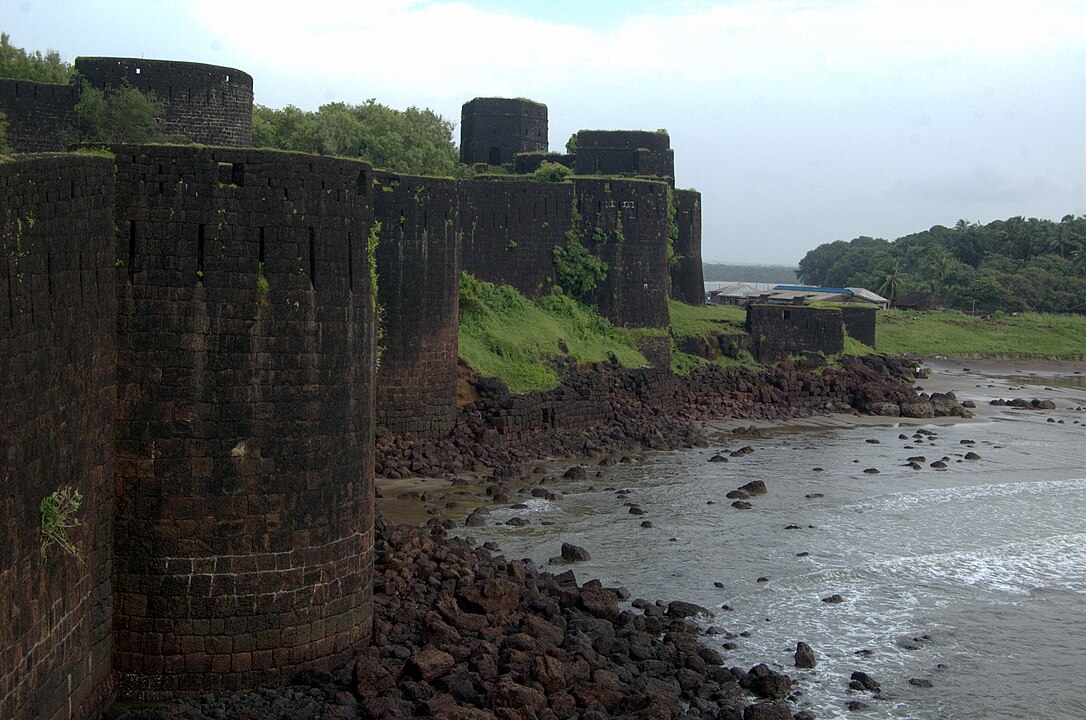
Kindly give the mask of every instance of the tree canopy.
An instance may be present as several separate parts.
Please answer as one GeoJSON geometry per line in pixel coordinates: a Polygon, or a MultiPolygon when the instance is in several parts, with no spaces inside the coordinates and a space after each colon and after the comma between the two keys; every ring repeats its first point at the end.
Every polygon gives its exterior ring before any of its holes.
{"type": "Polygon", "coordinates": [[[67,84],[74,71],[70,64],[62,60],[58,52],[54,50],[47,50],[44,54],[40,51],[29,52],[22,48],[11,45],[9,33],[0,33],[0,79],[12,79],[48,83],[67,84]]]}
{"type": "Polygon", "coordinates": [[[353,105],[340,102],[323,105],[316,112],[304,111],[290,105],[280,110],[256,104],[253,113],[253,137],[255,146],[320,154],[360,158],[378,167],[402,173],[461,177],[470,171],[459,163],[456,147],[453,141],[453,124],[429,109],[421,110],[415,107],[400,111],[370,99],[361,104],[353,105]]]}
{"type": "Polygon", "coordinates": [[[985,310],[1063,312],[1086,302],[1086,216],[1065,215],[1059,222],[1019,216],[982,225],[961,219],[951,228],[939,226],[890,241],[867,237],[824,244],[807,253],[799,264],[798,276],[802,282],[815,285],[869,287],[894,300],[914,291],[928,291],[940,295],[955,308],[985,310]]]}

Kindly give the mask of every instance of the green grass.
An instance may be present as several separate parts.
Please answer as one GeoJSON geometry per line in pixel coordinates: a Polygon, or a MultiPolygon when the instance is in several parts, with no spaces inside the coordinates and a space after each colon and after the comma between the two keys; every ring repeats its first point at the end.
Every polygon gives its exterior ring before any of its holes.
{"type": "Polygon", "coordinates": [[[711,334],[743,334],[746,316],[745,310],[737,306],[713,305],[695,306],[669,299],[669,310],[672,333],[674,337],[706,337],[711,334]]]}
{"type": "Polygon", "coordinates": [[[1079,316],[1025,313],[1018,317],[998,315],[986,320],[954,311],[924,312],[888,310],[879,312],[876,343],[879,353],[911,353],[923,356],[1043,358],[1069,360],[1086,358],[1086,317],[1079,316]]]}
{"type": "Polygon", "coordinates": [[[483,376],[500,378],[515,394],[556,388],[560,380],[555,368],[556,358],[569,357],[578,362],[605,361],[612,353],[624,367],[640,367],[648,364],[643,354],[636,350],[631,337],[618,331],[591,309],[564,295],[550,295],[533,302],[512,288],[478,281],[464,273],[460,286],[459,354],[461,359],[483,376]],[[567,352],[560,350],[560,342],[566,346],[567,352]]]}

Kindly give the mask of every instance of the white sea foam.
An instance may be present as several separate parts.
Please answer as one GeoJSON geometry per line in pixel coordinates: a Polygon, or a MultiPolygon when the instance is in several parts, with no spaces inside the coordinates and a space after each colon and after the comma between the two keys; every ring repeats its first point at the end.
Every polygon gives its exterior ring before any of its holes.
{"type": "Polygon", "coordinates": [[[1079,495],[1080,507],[1086,507],[1086,478],[1069,478],[1071,479],[983,484],[948,488],[933,488],[889,494],[843,505],[841,510],[862,513],[893,513],[924,506],[943,505],[950,503],[973,503],[979,500],[1003,498],[1022,498],[1035,495],[1058,496],[1063,495],[1070,496],[1079,495]]]}

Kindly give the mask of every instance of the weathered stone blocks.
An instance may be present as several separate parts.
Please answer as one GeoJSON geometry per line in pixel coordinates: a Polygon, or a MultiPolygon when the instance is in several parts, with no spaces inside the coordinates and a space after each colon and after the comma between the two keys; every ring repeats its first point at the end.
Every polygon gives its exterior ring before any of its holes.
{"type": "Polygon", "coordinates": [[[0,626],[0,718],[95,718],[107,695],[111,668],[112,566],[116,305],[114,282],[113,166],[107,158],[26,156],[0,164],[0,414],[0,549],[0,600],[6,619],[0,626]],[[82,562],[55,545],[42,552],[40,502],[64,485],[76,489],[84,498],[67,537],[82,555],[82,562]]]}
{"type": "Polygon", "coordinates": [[[117,254],[124,266],[119,272],[117,467],[115,668],[123,691],[138,694],[247,686],[282,679],[300,667],[331,666],[369,636],[372,557],[374,302],[366,243],[372,217],[372,169],[365,163],[260,151],[159,146],[117,146],[117,254]]]}

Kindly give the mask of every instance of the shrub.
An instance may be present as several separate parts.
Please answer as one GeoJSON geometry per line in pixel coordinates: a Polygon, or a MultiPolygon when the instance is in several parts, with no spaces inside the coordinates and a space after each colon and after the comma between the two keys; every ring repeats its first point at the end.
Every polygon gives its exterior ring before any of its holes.
{"type": "Polygon", "coordinates": [[[51,545],[55,544],[82,562],[82,555],[68,537],[67,532],[81,524],[76,515],[84,498],[78,491],[69,486],[65,486],[45,497],[40,503],[41,523],[41,551],[44,556],[51,545]]]}

